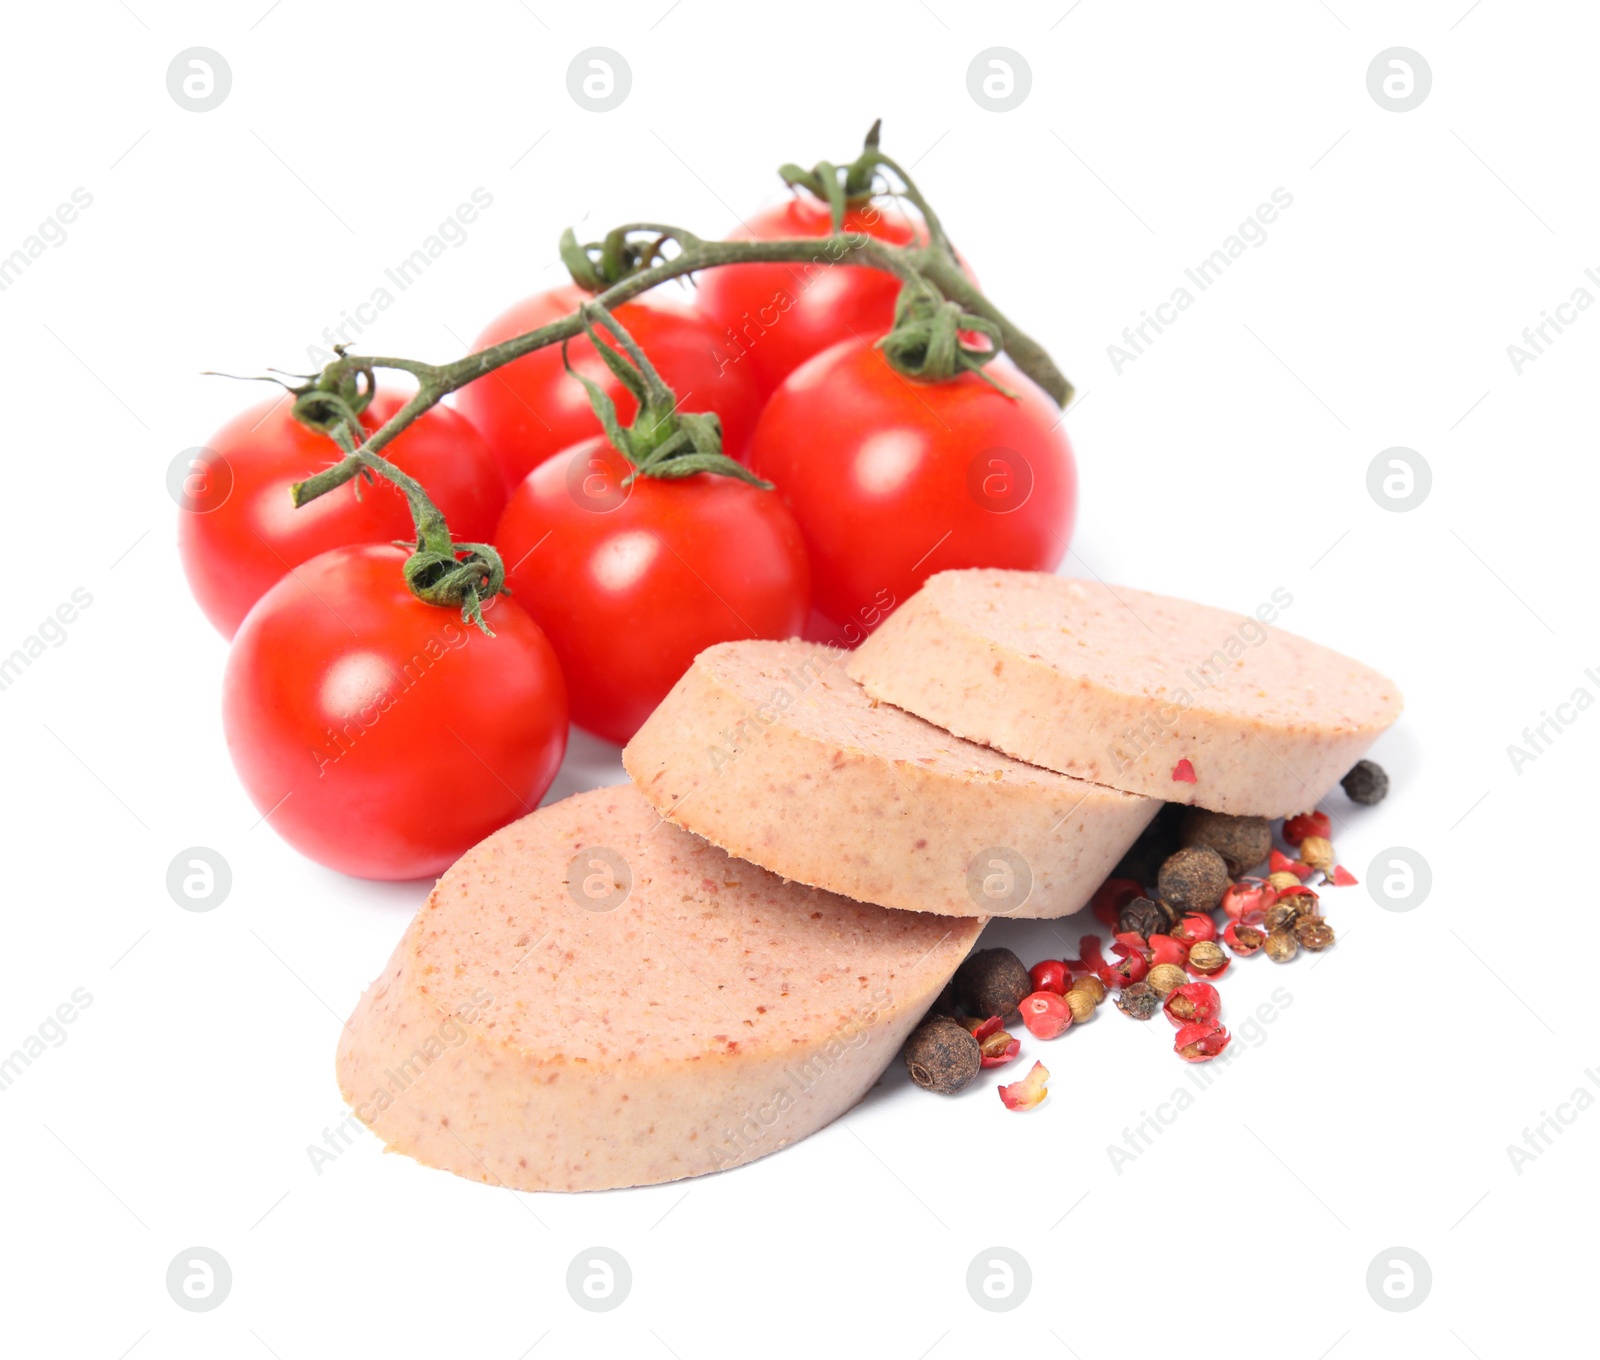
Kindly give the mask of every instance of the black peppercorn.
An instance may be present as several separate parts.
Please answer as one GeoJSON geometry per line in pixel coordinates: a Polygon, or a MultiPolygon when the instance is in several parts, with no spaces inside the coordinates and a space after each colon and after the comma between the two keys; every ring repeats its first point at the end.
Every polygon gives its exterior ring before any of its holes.
{"type": "Polygon", "coordinates": [[[1115,1003],[1122,1012],[1137,1020],[1148,1020],[1160,1009],[1162,1002],[1161,994],[1147,981],[1139,981],[1122,988],[1116,996],[1115,1003]]]}
{"type": "Polygon", "coordinates": [[[923,1022],[912,1034],[905,1045],[904,1058],[909,1075],[917,1086],[942,1094],[954,1094],[970,1084],[981,1068],[980,1043],[965,1027],[950,1018],[936,1016],[923,1022]]]}
{"type": "Polygon", "coordinates": [[[956,1001],[967,1014],[981,1019],[995,1016],[1008,1017],[1017,1012],[1020,1002],[1034,990],[1029,972],[1014,952],[1005,948],[992,948],[979,951],[969,956],[958,969],[953,979],[956,1001]]]}
{"type": "Polygon", "coordinates": [[[1382,801],[1388,792],[1389,784],[1388,776],[1381,766],[1370,760],[1362,759],[1346,774],[1341,783],[1348,797],[1357,804],[1373,805],[1382,801]]]}
{"type": "Polygon", "coordinates": [[[1198,846],[1181,849],[1169,856],[1160,869],[1157,882],[1159,897],[1179,911],[1209,913],[1216,909],[1231,881],[1226,862],[1218,852],[1208,847],[1198,846]]]}
{"type": "Polygon", "coordinates": [[[1217,851],[1223,858],[1232,877],[1239,877],[1268,860],[1273,844],[1270,822],[1264,817],[1227,815],[1198,808],[1189,808],[1179,829],[1182,847],[1205,846],[1217,851]]]}
{"type": "Polygon", "coordinates": [[[1153,934],[1167,934],[1176,923],[1177,915],[1168,904],[1145,897],[1138,897],[1125,904],[1119,913],[1117,928],[1119,933],[1135,933],[1147,939],[1153,934]]]}

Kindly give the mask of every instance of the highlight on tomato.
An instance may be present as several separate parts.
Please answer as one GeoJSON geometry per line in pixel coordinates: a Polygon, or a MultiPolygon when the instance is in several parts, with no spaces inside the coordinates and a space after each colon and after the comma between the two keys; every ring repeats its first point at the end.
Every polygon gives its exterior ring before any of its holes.
{"type": "Polygon", "coordinates": [[[509,596],[491,596],[482,606],[491,637],[453,610],[426,603],[410,591],[403,571],[408,551],[384,544],[333,548],[278,581],[249,611],[234,640],[225,670],[223,720],[230,756],[254,805],[285,840],[317,863],[354,876],[398,880],[436,876],[484,836],[535,809],[563,760],[568,724],[566,689],[555,653],[536,623],[509,596]]]}
{"type": "Polygon", "coordinates": [[[805,362],[777,389],[762,413],[747,460],[753,472],[773,482],[800,524],[811,564],[814,613],[807,636],[854,647],[935,571],[976,566],[1053,571],[1066,554],[1076,502],[1076,465],[1056,407],[1044,393],[1004,357],[982,357],[980,366],[929,382],[896,371],[884,349],[865,340],[847,340],[805,362]]]}

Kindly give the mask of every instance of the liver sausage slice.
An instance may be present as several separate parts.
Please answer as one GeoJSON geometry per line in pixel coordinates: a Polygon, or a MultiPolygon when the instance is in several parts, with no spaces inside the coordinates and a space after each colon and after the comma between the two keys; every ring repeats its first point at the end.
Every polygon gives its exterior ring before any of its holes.
{"type": "Polygon", "coordinates": [[[461,858],[440,880],[346,1026],[337,1054],[337,1074],[344,1097],[391,1149],[468,1178],[523,1190],[584,1190],[657,1183],[742,1164],[810,1134],[853,1106],[876,1080],[971,947],[983,922],[890,911],[789,884],[661,820],[634,788],[626,786],[583,793],[547,807],[497,832],[461,858]]]}
{"type": "Polygon", "coordinates": [[[796,881],[883,906],[953,915],[1064,916],[1081,908],[1153,817],[1160,803],[1031,766],[952,735],[892,705],[875,703],[845,671],[846,652],[805,642],[750,641],[715,645],[701,654],[622,753],[625,768],[662,815],[737,855],[796,881]]]}
{"type": "Polygon", "coordinates": [[[1041,766],[1126,790],[1228,813],[1279,816],[1311,809],[1397,717],[1403,704],[1395,684],[1363,664],[1247,616],[1130,589],[1042,574],[991,569],[936,573],[859,648],[848,667],[867,692],[961,735],[1041,766]]]}

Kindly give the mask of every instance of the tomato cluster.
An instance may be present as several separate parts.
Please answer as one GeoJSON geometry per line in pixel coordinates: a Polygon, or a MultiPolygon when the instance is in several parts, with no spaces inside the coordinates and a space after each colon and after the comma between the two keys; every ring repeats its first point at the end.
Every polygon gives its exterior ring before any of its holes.
{"type": "MultiPolygon", "coordinates": [[[[1052,570],[1067,549],[1076,497],[1073,458],[1052,401],[1003,357],[945,382],[917,382],[894,369],[877,343],[893,326],[899,281],[884,271],[820,259],[802,264],[742,263],[704,272],[694,307],[641,297],[613,313],[687,411],[715,413],[725,451],[772,487],[721,472],[641,474],[605,434],[589,381],[627,423],[640,404],[589,338],[535,350],[474,380],[451,407],[433,406],[387,446],[384,456],[427,488],[457,543],[492,543],[505,563],[507,593],[491,600],[482,631],[411,593],[400,571],[416,533],[406,498],[389,481],[358,476],[295,510],[289,488],[342,460],[339,444],[296,419],[290,399],[240,415],[207,446],[213,475],[181,515],[179,546],[191,586],[207,617],[232,641],[223,714],[231,753],[250,795],[284,837],[316,861],[362,877],[405,878],[437,874],[479,838],[537,805],[561,764],[569,720],[613,742],[625,743],[703,648],[727,639],[808,636],[853,647],[934,571],[978,565],[1052,570]]],[[[514,304],[478,336],[477,351],[571,314],[586,295],[569,285],[514,304]]],[[[745,224],[744,239],[830,236],[828,207],[799,197],[745,224]]],[[[899,245],[926,243],[921,223],[869,203],[850,206],[844,228],[899,245]]],[[[404,394],[379,389],[359,417],[369,433],[400,409],[404,394]]]]}

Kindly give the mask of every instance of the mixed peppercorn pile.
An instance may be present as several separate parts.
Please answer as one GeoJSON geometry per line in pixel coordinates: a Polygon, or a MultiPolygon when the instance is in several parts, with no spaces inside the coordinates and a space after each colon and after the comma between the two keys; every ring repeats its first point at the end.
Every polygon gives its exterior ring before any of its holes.
{"type": "MultiPolygon", "coordinates": [[[[1098,933],[1082,936],[1077,958],[1041,960],[1028,969],[1009,948],[982,949],[968,957],[905,1046],[904,1057],[912,1081],[926,1089],[949,1095],[966,1088],[984,1068],[1007,1066],[1021,1055],[1021,1042],[1004,1027],[1015,1016],[1035,1039],[1051,1040],[1090,1018],[1109,994],[1122,1013],[1142,1022],[1162,1011],[1176,1029],[1174,1052],[1188,1062],[1205,1062],[1221,1053],[1230,1041],[1215,980],[1226,974],[1234,959],[1262,953],[1278,964],[1332,946],[1336,938],[1311,879],[1320,874],[1319,887],[1354,885],[1358,880],[1335,860],[1329,815],[1316,810],[1285,819],[1280,834],[1294,856],[1275,846],[1269,819],[1216,813],[1168,803],[1090,901],[1090,912],[1111,933],[1110,958],[1098,933]],[[1265,865],[1266,877],[1251,874],[1265,865]]],[[[1351,801],[1371,806],[1386,796],[1389,781],[1381,766],[1363,759],[1341,781],[1351,801]]],[[[1024,1078],[998,1087],[1007,1109],[1035,1108],[1046,1096],[1049,1071],[1037,1060],[1024,1078]]]]}

